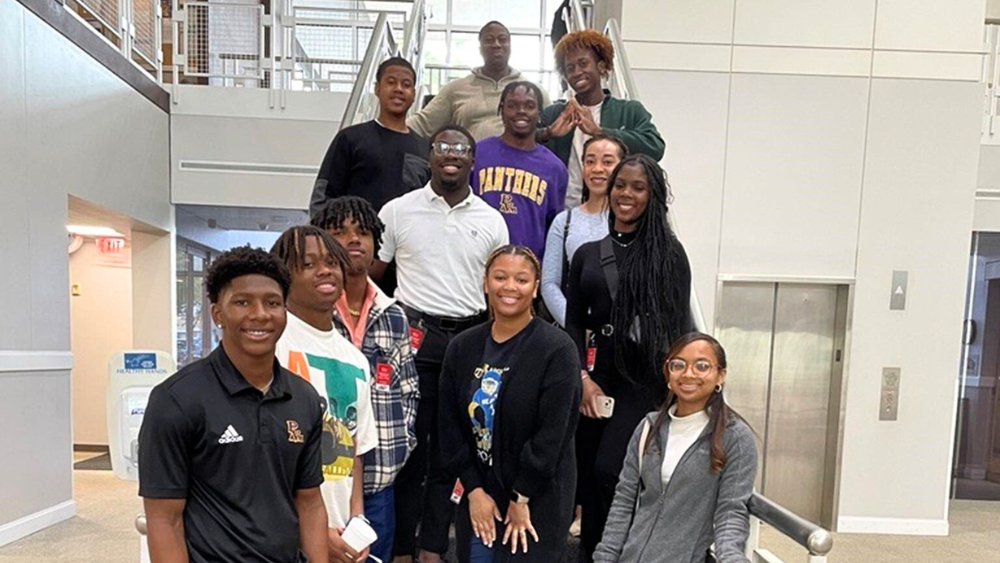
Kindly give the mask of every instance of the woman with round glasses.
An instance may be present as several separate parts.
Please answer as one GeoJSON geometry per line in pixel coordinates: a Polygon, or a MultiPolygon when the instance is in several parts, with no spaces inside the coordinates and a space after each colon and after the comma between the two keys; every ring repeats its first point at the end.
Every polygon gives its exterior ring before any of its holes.
{"type": "Polygon", "coordinates": [[[679,336],[691,330],[689,303],[691,276],[686,253],[667,223],[668,184],[657,162],[645,155],[630,155],[620,162],[609,177],[609,236],[580,246],[572,260],[568,282],[566,330],[577,345],[582,365],[582,416],[577,431],[577,452],[580,487],[579,501],[582,507],[581,540],[584,561],[588,561],[601,538],[630,435],[643,416],[661,404],[667,392],[659,372],[662,365],[662,352],[679,336]]]}
{"type": "Polygon", "coordinates": [[[573,344],[563,331],[533,316],[531,306],[540,284],[540,265],[529,248],[510,244],[494,251],[486,264],[484,286],[493,320],[460,333],[448,346],[441,377],[438,425],[443,466],[460,480],[465,493],[456,490],[455,499],[461,498],[456,520],[456,544],[460,561],[473,563],[524,562],[551,563],[560,560],[573,512],[576,478],[573,433],[577,421],[580,396],[579,365],[573,344]]]}
{"type": "Polygon", "coordinates": [[[662,370],[668,391],[666,402],[660,410],[646,416],[633,433],[602,540],[594,554],[595,563],[705,563],[710,546],[714,543],[714,558],[720,563],[748,563],[743,551],[750,530],[747,503],[752,495],[757,466],[757,451],[753,432],[743,419],[726,404],[723,394],[727,365],[725,351],[715,338],[702,333],[689,333],[677,339],[669,351],[662,370]]]}

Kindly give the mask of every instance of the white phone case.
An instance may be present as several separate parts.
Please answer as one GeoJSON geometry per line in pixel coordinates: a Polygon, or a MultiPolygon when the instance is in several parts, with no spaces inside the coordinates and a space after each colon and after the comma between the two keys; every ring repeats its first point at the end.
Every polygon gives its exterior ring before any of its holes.
{"type": "Polygon", "coordinates": [[[597,402],[597,410],[599,415],[604,418],[608,418],[612,417],[614,408],[615,401],[614,398],[605,396],[599,396],[597,402]]]}

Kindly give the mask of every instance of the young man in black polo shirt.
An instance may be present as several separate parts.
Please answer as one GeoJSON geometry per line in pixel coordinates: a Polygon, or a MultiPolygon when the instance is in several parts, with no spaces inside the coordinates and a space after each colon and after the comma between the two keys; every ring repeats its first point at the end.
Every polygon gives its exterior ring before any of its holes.
{"type": "Polygon", "coordinates": [[[426,185],[430,176],[427,159],[427,147],[425,139],[407,127],[406,115],[415,100],[415,71],[408,61],[400,57],[392,57],[380,64],[377,70],[375,92],[379,102],[379,115],[375,120],[348,127],[337,133],[326,153],[318,175],[310,202],[310,214],[315,215],[328,199],[348,195],[358,196],[370,202],[377,211],[389,200],[426,185]]]}
{"type": "Polygon", "coordinates": [[[246,246],[222,253],[209,269],[206,280],[213,322],[223,330],[222,343],[206,358],[185,367],[152,390],[139,438],[139,493],[143,498],[148,527],[148,542],[152,563],[193,562],[286,563],[327,562],[327,516],[320,491],[323,413],[320,398],[309,383],[281,368],[275,358],[275,346],[286,325],[285,301],[290,282],[286,268],[264,251],[246,246]]]}

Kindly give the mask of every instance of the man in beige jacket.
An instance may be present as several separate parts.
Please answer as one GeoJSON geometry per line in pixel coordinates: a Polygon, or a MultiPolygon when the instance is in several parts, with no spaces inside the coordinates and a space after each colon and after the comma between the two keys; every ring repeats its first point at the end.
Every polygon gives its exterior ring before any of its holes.
{"type": "MultiPolygon", "coordinates": [[[[499,135],[504,131],[498,111],[500,96],[506,85],[512,82],[523,80],[521,73],[508,65],[511,52],[509,30],[501,22],[491,21],[479,31],[480,51],[485,64],[473,70],[469,76],[454,80],[444,86],[428,105],[407,119],[408,127],[425,138],[446,124],[457,124],[469,130],[476,140],[499,135]]],[[[549,101],[546,94],[543,107],[548,107],[549,101]]]]}

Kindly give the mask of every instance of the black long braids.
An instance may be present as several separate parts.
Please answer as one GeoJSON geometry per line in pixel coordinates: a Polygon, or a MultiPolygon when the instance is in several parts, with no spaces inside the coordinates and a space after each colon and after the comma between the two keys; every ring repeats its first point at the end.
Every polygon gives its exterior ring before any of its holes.
{"type": "MultiPolygon", "coordinates": [[[[608,181],[610,197],[620,171],[626,166],[641,166],[647,179],[649,199],[645,211],[638,221],[633,247],[618,264],[619,282],[612,313],[613,339],[617,369],[627,377],[657,391],[657,396],[662,396],[666,386],[659,373],[663,355],[673,341],[687,331],[689,304],[683,301],[688,289],[681,287],[681,277],[678,268],[684,261],[683,247],[670,228],[667,219],[669,187],[664,173],[656,161],[646,155],[636,154],[624,158],[615,168],[608,181]]],[[[609,206],[609,230],[614,233],[615,219],[613,206],[609,206]]]]}
{"type": "Polygon", "coordinates": [[[310,224],[327,231],[340,228],[350,218],[357,222],[360,228],[371,233],[374,247],[374,254],[377,258],[385,226],[378,216],[373,207],[368,201],[356,196],[343,196],[328,200],[311,218],[310,224]]]}

